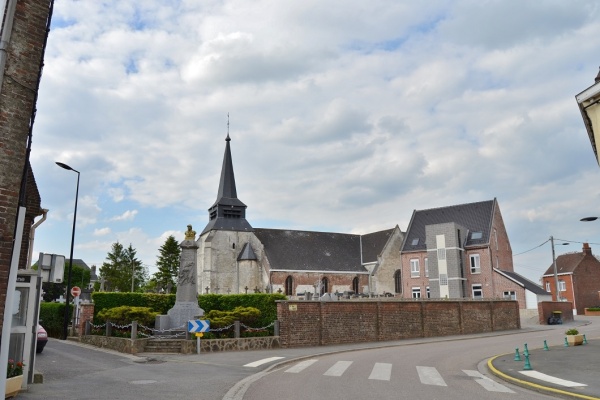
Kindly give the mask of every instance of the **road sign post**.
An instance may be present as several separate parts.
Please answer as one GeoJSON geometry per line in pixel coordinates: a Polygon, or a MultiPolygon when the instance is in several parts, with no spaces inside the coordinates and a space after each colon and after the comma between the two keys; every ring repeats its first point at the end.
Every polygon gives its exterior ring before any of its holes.
{"type": "Polygon", "coordinates": [[[203,335],[203,332],[208,332],[210,328],[210,320],[188,320],[188,332],[195,333],[197,340],[197,354],[200,354],[201,344],[200,340],[203,335]]]}

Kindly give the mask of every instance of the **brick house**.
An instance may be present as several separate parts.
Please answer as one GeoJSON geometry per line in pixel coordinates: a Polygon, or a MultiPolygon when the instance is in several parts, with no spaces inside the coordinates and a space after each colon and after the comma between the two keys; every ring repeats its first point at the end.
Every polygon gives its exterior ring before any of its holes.
{"type": "Polygon", "coordinates": [[[537,295],[529,296],[529,302],[527,293],[539,292],[542,288],[514,272],[511,247],[497,200],[492,200],[431,209],[414,211],[405,238],[401,253],[402,269],[398,274],[396,293],[401,293],[403,298],[470,298],[474,299],[495,298],[509,298],[518,300],[520,309],[537,309],[537,295]]]}
{"type": "Polygon", "coordinates": [[[26,207],[26,212],[22,245],[19,251],[19,268],[28,267],[29,234],[34,217],[42,214],[37,188],[28,160],[33,120],[43,57],[50,19],[52,2],[48,0],[18,0],[4,2],[3,17],[1,30],[4,49],[0,54],[0,168],[1,172],[0,177],[0,328],[2,327],[9,273],[12,259],[17,212],[20,206],[26,207]]]}
{"type": "MultiPolygon", "coordinates": [[[[559,289],[560,289],[560,301],[567,301],[572,302],[574,311],[577,314],[584,315],[584,308],[600,306],[598,294],[600,291],[600,261],[592,255],[592,250],[588,243],[583,243],[582,252],[569,253],[561,255],[556,258],[556,265],[559,289]]],[[[550,266],[541,278],[546,291],[551,292],[555,301],[556,299],[556,288],[554,272],[554,265],[550,266]]]]}
{"type": "Polygon", "coordinates": [[[209,209],[209,222],[198,237],[198,290],[203,293],[251,293],[255,291],[281,292],[293,297],[307,292],[319,294],[352,291],[356,293],[392,293],[394,289],[394,274],[400,267],[400,250],[404,236],[398,226],[385,230],[362,235],[341,233],[272,229],[253,228],[246,219],[246,206],[237,196],[230,144],[231,140],[227,134],[225,152],[216,202],[209,209]]]}

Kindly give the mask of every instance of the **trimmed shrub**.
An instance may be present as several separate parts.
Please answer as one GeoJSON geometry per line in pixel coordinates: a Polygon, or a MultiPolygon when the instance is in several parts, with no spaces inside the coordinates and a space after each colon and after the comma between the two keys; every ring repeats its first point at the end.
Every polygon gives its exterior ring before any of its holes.
{"type": "Polygon", "coordinates": [[[132,321],[136,321],[140,324],[148,326],[154,326],[155,319],[158,314],[147,307],[141,307],[121,306],[101,311],[98,313],[97,317],[105,321],[110,320],[112,323],[120,325],[129,325],[132,321]]]}

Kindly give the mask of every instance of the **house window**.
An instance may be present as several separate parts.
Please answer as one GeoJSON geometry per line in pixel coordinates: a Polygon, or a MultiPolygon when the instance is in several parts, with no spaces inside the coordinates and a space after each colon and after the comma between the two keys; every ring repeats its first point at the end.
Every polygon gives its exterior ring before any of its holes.
{"type": "Polygon", "coordinates": [[[479,299],[483,298],[483,294],[482,285],[480,284],[473,284],[472,287],[472,297],[475,299],[479,299]]]}
{"type": "Polygon", "coordinates": [[[419,277],[420,275],[419,259],[412,259],[410,260],[411,272],[411,277],[414,278],[419,277]]]}
{"type": "Polygon", "coordinates": [[[421,291],[420,287],[412,287],[412,297],[413,299],[417,299],[421,298],[421,291]]]}
{"type": "Polygon", "coordinates": [[[566,284],[564,280],[559,280],[559,290],[562,291],[566,291],[566,284]]]}
{"type": "Polygon", "coordinates": [[[438,248],[437,251],[438,256],[438,260],[445,260],[446,258],[446,249],[444,248],[438,248]]]}
{"type": "Polygon", "coordinates": [[[419,242],[419,238],[415,238],[414,240],[413,238],[411,245],[413,246],[417,246],[419,242]]]}
{"type": "Polygon", "coordinates": [[[321,280],[321,290],[320,292],[321,296],[329,292],[329,283],[327,278],[325,277],[324,276],[321,280]]]}
{"type": "Polygon", "coordinates": [[[503,298],[505,299],[516,300],[516,292],[514,291],[504,291],[503,294],[503,298]]]}
{"type": "Polygon", "coordinates": [[[292,276],[288,276],[286,279],[285,284],[285,294],[289,296],[293,295],[293,280],[292,276]]]}
{"type": "Polygon", "coordinates": [[[428,262],[428,258],[425,258],[424,260],[425,276],[425,277],[429,277],[428,262]]]}
{"type": "Polygon", "coordinates": [[[546,290],[547,292],[551,292],[551,289],[550,282],[546,282],[546,290]]]}
{"type": "Polygon", "coordinates": [[[358,293],[359,291],[359,278],[357,277],[355,277],[352,282],[352,290],[355,292],[353,293],[358,293]]]}
{"type": "Polygon", "coordinates": [[[471,239],[473,240],[482,239],[482,233],[481,231],[471,232],[471,239]]]}
{"type": "Polygon", "coordinates": [[[447,274],[440,274],[439,277],[439,282],[440,286],[447,286],[448,284],[448,278],[447,274]]]}
{"type": "Polygon", "coordinates": [[[430,292],[430,288],[428,285],[426,288],[426,297],[429,298],[431,297],[430,292]]]}
{"type": "Polygon", "coordinates": [[[478,274],[481,272],[480,265],[480,255],[478,254],[473,254],[471,255],[470,256],[470,270],[472,274],[478,274]]]}
{"type": "Polygon", "coordinates": [[[395,293],[402,293],[401,280],[401,270],[396,270],[394,274],[395,293]]]}

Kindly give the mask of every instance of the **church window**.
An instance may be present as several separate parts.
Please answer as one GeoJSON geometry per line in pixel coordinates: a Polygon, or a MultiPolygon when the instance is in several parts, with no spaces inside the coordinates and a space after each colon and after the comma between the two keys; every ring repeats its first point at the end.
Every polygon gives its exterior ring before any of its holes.
{"type": "Polygon", "coordinates": [[[232,248],[235,249],[236,245],[235,247],[235,243],[232,243],[232,248]]]}
{"type": "Polygon", "coordinates": [[[285,293],[288,297],[289,296],[293,295],[293,280],[292,276],[288,276],[286,279],[285,284],[285,293]]]}
{"type": "Polygon", "coordinates": [[[353,293],[358,293],[359,291],[359,278],[357,277],[355,277],[352,282],[352,290],[355,292],[353,293]]]}
{"type": "Polygon", "coordinates": [[[401,270],[396,270],[394,274],[395,293],[402,293],[401,278],[401,270]]]}
{"type": "Polygon", "coordinates": [[[329,292],[329,283],[327,277],[323,277],[321,280],[321,290],[320,292],[321,296],[329,292]]]}

